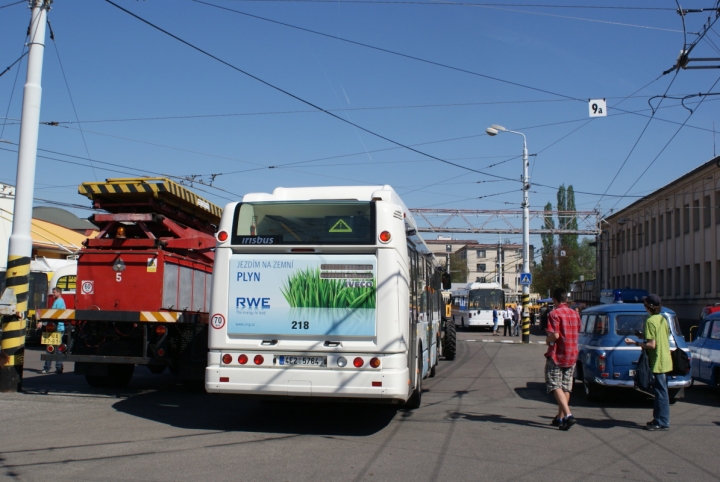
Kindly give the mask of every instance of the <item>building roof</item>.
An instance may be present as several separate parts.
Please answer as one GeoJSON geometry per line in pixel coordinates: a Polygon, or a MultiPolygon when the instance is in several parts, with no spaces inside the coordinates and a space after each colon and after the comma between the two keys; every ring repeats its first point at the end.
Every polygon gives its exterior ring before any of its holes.
{"type": "Polygon", "coordinates": [[[98,228],[87,220],[78,217],[72,213],[64,209],[53,207],[42,206],[33,208],[32,218],[44,221],[73,230],[96,230],[98,228]]]}
{"type": "MultiPolygon", "coordinates": [[[[37,219],[32,219],[31,230],[31,235],[34,249],[47,249],[69,253],[78,251],[82,246],[82,242],[88,237],[75,231],[58,225],[37,219]]],[[[96,231],[91,237],[97,234],[96,231]]]]}
{"type": "Polygon", "coordinates": [[[656,197],[659,193],[668,188],[677,184],[703,170],[714,165],[720,168],[720,156],[717,156],[692,170],[680,177],[668,183],[643,197],[635,201],[629,205],[607,216],[606,219],[611,219],[623,212],[630,210],[637,205],[641,204],[650,198],[656,197]]]}

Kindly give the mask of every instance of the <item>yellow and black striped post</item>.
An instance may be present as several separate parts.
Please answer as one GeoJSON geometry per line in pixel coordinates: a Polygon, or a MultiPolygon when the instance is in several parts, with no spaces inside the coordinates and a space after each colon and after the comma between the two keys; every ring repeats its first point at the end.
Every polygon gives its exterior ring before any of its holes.
{"type": "Polygon", "coordinates": [[[17,301],[17,315],[4,316],[2,322],[2,338],[0,342],[0,347],[7,358],[4,365],[0,369],[0,392],[20,391],[22,387],[22,375],[24,363],[24,348],[26,332],[26,320],[23,314],[27,312],[28,304],[30,261],[30,257],[20,257],[10,255],[8,261],[6,279],[6,287],[14,291],[17,301]]]}
{"type": "Polygon", "coordinates": [[[530,297],[529,293],[523,293],[522,298],[522,343],[530,343],[530,322],[529,311],[530,297]]]}
{"type": "Polygon", "coordinates": [[[24,317],[27,310],[29,285],[30,258],[32,250],[31,223],[40,116],[42,68],[47,17],[52,0],[29,0],[32,10],[28,44],[27,74],[24,90],[19,145],[12,233],[9,240],[6,280],[6,286],[13,289],[17,299],[17,316],[4,316],[2,323],[3,331],[0,346],[2,350],[0,362],[0,392],[21,391],[23,370],[26,321],[24,317]]]}

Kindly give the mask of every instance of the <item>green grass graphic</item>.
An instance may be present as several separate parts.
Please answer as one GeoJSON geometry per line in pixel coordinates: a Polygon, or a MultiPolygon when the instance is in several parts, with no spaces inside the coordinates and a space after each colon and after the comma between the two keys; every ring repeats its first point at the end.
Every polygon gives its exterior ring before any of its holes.
{"type": "Polygon", "coordinates": [[[299,271],[289,276],[287,282],[283,284],[281,291],[291,307],[306,308],[375,308],[375,282],[373,278],[373,287],[345,287],[345,280],[335,279],[320,279],[320,269],[308,269],[299,271]]]}

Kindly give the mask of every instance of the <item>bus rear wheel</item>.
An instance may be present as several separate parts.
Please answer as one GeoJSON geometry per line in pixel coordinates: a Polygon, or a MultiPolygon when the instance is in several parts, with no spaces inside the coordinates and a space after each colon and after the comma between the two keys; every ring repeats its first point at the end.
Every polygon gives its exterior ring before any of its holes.
{"type": "Polygon", "coordinates": [[[457,348],[457,333],[454,321],[448,320],[446,323],[446,327],[444,340],[443,353],[447,360],[454,360],[456,356],[457,348]]]}

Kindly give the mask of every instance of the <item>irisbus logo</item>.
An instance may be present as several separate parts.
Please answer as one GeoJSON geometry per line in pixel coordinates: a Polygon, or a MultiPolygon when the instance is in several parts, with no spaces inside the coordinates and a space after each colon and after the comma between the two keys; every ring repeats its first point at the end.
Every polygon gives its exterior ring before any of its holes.
{"type": "Polygon", "coordinates": [[[256,298],[246,297],[237,297],[236,300],[236,309],[242,310],[243,309],[270,309],[270,298],[266,298],[260,297],[256,298]]]}

